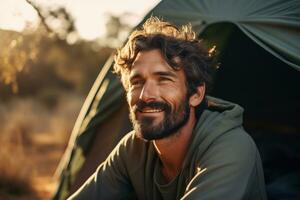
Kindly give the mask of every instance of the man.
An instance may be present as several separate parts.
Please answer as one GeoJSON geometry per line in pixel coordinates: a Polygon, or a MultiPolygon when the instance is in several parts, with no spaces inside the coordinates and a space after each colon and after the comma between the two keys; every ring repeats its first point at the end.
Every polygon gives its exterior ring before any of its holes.
{"type": "Polygon", "coordinates": [[[126,135],[112,152],[106,160],[78,191],[69,198],[72,199],[150,199],[200,199],[204,200],[213,199],[266,199],[263,174],[260,157],[256,147],[249,135],[242,129],[242,115],[243,109],[238,105],[218,99],[206,96],[206,91],[212,85],[213,52],[204,49],[201,42],[197,40],[190,26],[184,26],[180,29],[155,17],[151,17],[145,23],[142,29],[132,33],[126,45],[119,50],[115,58],[115,71],[121,75],[121,80],[126,91],[130,110],[130,117],[134,126],[134,130],[126,135]]]}

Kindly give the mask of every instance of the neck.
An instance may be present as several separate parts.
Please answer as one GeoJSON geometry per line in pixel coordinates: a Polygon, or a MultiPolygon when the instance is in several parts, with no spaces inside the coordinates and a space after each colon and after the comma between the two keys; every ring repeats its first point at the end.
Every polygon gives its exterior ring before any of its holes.
{"type": "Polygon", "coordinates": [[[185,156],[187,152],[189,143],[191,138],[194,127],[196,122],[195,113],[193,109],[191,109],[190,116],[188,121],[178,132],[173,134],[171,137],[165,138],[159,140],[155,140],[154,143],[155,148],[158,154],[163,166],[162,172],[167,182],[171,181],[180,172],[185,156]]]}

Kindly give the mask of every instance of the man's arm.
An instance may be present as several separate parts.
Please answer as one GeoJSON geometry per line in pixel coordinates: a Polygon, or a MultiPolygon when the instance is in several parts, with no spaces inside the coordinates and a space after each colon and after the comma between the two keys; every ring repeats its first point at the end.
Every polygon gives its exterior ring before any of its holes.
{"type": "Polygon", "coordinates": [[[104,199],[102,200],[109,199],[125,199],[132,191],[127,172],[125,160],[126,160],[126,153],[125,144],[128,137],[125,136],[119,144],[115,148],[104,162],[100,165],[96,171],[84,184],[81,188],[68,198],[68,200],[89,200],[104,199]]]}
{"type": "Polygon", "coordinates": [[[229,199],[233,200],[250,199],[266,199],[263,174],[260,157],[256,147],[249,135],[243,132],[237,131],[232,131],[231,133],[227,133],[216,140],[211,146],[200,160],[197,172],[188,185],[186,189],[185,195],[181,198],[182,200],[195,199],[207,200],[212,199],[229,199]]]}

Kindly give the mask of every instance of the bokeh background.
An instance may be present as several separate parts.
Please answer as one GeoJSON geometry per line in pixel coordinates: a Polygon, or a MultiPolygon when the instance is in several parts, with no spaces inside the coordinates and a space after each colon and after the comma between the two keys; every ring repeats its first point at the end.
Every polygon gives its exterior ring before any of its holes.
{"type": "Polygon", "coordinates": [[[81,107],[94,81],[106,60],[116,47],[120,46],[130,30],[134,26],[140,21],[144,14],[157,4],[159,0],[127,0],[126,2],[118,0],[89,0],[85,1],[69,0],[0,0],[0,199],[51,199],[56,188],[58,179],[55,175],[55,170],[67,145],[70,134],[81,107]]]}

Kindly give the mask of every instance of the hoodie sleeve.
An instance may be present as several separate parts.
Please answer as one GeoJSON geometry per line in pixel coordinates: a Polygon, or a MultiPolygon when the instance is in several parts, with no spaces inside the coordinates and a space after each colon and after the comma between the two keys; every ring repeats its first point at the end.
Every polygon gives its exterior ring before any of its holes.
{"type": "Polygon", "coordinates": [[[127,142],[130,138],[125,136],[115,148],[108,157],[98,168],[94,174],[82,185],[80,189],[76,191],[73,195],[68,198],[68,200],[92,200],[101,199],[105,200],[114,199],[128,199],[133,193],[129,180],[126,167],[126,149],[125,147],[127,142]]]}
{"type": "Polygon", "coordinates": [[[199,199],[204,200],[228,198],[232,200],[251,199],[266,199],[263,174],[259,154],[253,141],[248,134],[241,129],[232,130],[219,136],[209,147],[202,158],[198,158],[197,166],[194,166],[195,174],[189,183],[186,189],[185,194],[180,200],[188,200],[199,199]]]}

